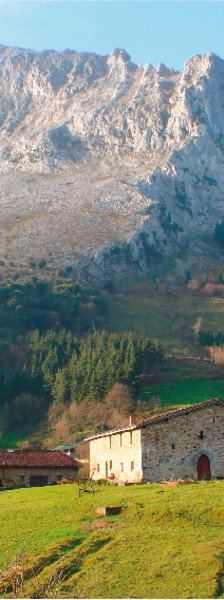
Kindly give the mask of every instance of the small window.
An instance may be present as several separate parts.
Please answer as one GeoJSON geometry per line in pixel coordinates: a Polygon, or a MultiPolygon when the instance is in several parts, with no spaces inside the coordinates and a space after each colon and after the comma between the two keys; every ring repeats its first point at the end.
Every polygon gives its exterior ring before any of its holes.
{"type": "Polygon", "coordinates": [[[120,447],[122,447],[122,432],[120,435],[120,447]]]}
{"type": "Polygon", "coordinates": [[[122,462],[120,465],[121,472],[125,471],[124,470],[124,466],[122,462]]]}
{"type": "Polygon", "coordinates": [[[172,449],[175,449],[175,445],[176,444],[172,443],[172,449]]]}
{"type": "Polygon", "coordinates": [[[215,417],[213,417],[213,423],[215,423],[215,417]]]}
{"type": "Polygon", "coordinates": [[[134,461],[132,461],[131,464],[131,471],[135,470],[134,469],[134,461]]]}
{"type": "Polygon", "coordinates": [[[132,431],[130,431],[130,445],[132,445],[132,431]]]}
{"type": "Polygon", "coordinates": [[[112,460],[110,460],[110,471],[112,468],[112,460]]]}
{"type": "Polygon", "coordinates": [[[111,450],[112,442],[112,436],[109,436],[109,447],[111,450]]]}
{"type": "Polygon", "coordinates": [[[200,439],[204,439],[204,433],[202,430],[200,433],[200,439]]]}
{"type": "Polygon", "coordinates": [[[100,464],[97,464],[97,472],[100,472],[100,464]]]}

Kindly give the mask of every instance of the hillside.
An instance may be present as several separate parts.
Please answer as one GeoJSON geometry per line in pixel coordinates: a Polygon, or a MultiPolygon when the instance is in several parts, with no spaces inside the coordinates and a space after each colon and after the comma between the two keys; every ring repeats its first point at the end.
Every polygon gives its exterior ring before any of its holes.
{"type": "MultiPolygon", "coordinates": [[[[23,574],[24,581],[17,591],[17,597],[102,598],[224,598],[223,565],[223,536],[224,532],[223,481],[174,486],[153,484],[126,487],[96,486],[94,495],[82,493],[79,499],[77,485],[21,490],[0,493],[1,549],[1,567],[6,566],[6,553],[9,567],[4,579],[0,573],[0,586],[2,595],[17,573],[23,574]],[[124,508],[119,516],[99,518],[96,514],[96,506],[120,505],[124,508]],[[12,561],[17,553],[17,558],[12,570],[12,561]]],[[[9,590],[6,597],[13,597],[9,590]]]]}
{"type": "Polygon", "coordinates": [[[193,57],[187,62],[183,73],[178,73],[160,64],[157,69],[148,64],[144,67],[134,65],[125,50],[115,49],[109,57],[66,50],[60,53],[53,51],[38,52],[0,46],[0,110],[1,234],[0,256],[3,274],[27,268],[32,271],[36,261],[46,261],[48,268],[71,267],[76,275],[85,279],[89,277],[104,278],[116,269],[120,276],[128,266],[132,271],[150,269],[161,254],[187,252],[188,256],[180,256],[176,271],[183,270],[204,253],[209,261],[212,255],[219,261],[221,252],[211,244],[216,224],[223,215],[223,154],[224,126],[223,109],[224,61],[214,54],[193,57]]]}
{"type": "Polygon", "coordinates": [[[224,379],[223,354],[220,365],[212,361],[209,349],[200,343],[200,331],[216,335],[223,330],[223,284],[202,284],[203,271],[198,278],[198,289],[192,289],[187,283],[175,285],[175,289],[166,290],[162,279],[154,282],[140,280],[124,281],[110,292],[104,290],[104,304],[100,295],[75,285],[67,278],[62,278],[55,289],[43,283],[21,286],[13,284],[2,289],[1,311],[2,316],[0,369],[2,415],[1,419],[0,442],[2,448],[10,448],[21,442],[54,447],[60,443],[77,441],[100,430],[127,422],[129,411],[134,410],[139,417],[173,408],[224,396],[224,379]],[[117,351],[121,343],[131,342],[133,334],[139,340],[148,338],[155,344],[162,343],[163,353],[162,361],[149,365],[146,371],[142,370],[142,359],[136,370],[124,373],[123,359],[117,351]],[[102,348],[100,353],[91,361],[74,355],[74,364],[70,357],[75,349],[82,352],[87,342],[92,343],[90,334],[93,321],[96,325],[96,343],[107,339],[106,330],[115,337],[117,350],[102,348]],[[130,385],[128,395],[122,387],[106,401],[109,390],[116,382],[130,385]],[[50,406],[50,422],[45,421],[50,406]],[[33,332],[34,325],[39,328],[39,334],[33,332]]]}
{"type": "Polygon", "coordinates": [[[200,400],[223,394],[223,364],[214,364],[206,345],[200,343],[200,331],[223,336],[224,271],[223,266],[224,227],[223,217],[224,61],[214,54],[193,57],[187,61],[183,74],[161,65],[157,67],[134,65],[125,50],[115,49],[109,57],[69,50],[58,52],[51,50],[40,52],[0,46],[0,201],[0,288],[1,346],[0,371],[2,415],[0,427],[1,445],[6,447],[17,442],[43,443],[49,430],[47,411],[52,409],[52,427],[59,430],[63,442],[66,431],[69,439],[93,431],[99,420],[103,428],[102,406],[95,415],[97,402],[104,400],[109,390],[108,372],[98,355],[95,365],[88,363],[89,377],[88,386],[82,389],[74,383],[75,352],[91,333],[105,330],[120,337],[128,332],[162,343],[164,359],[158,368],[150,367],[145,375],[139,369],[135,383],[119,367],[111,369],[111,387],[116,383],[131,384],[135,410],[147,412],[163,406],[183,405],[191,401],[189,394],[200,400]],[[33,335],[36,329],[43,348],[39,347],[38,370],[33,351],[33,335]],[[77,432],[67,427],[68,423],[78,421],[76,409],[79,413],[80,424],[77,432]],[[95,384],[101,375],[101,391],[95,384]],[[82,410],[72,402],[82,403],[82,410]]]}

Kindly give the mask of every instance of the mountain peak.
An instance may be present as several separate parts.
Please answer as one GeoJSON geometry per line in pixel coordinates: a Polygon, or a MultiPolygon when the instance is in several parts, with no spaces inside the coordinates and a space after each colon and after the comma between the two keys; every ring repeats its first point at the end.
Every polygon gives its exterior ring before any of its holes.
{"type": "MultiPolygon", "coordinates": [[[[168,68],[162,63],[155,70],[150,64],[143,67],[134,65],[125,50],[117,48],[108,56],[64,50],[59,52],[49,50],[40,52],[2,47],[0,49],[0,155],[2,223],[2,239],[12,255],[16,254],[19,260],[30,251],[31,241],[36,240],[37,254],[44,248],[51,253],[57,265],[74,263],[78,256],[82,260],[85,255],[99,269],[110,252],[111,245],[129,243],[132,257],[138,259],[144,269],[147,262],[146,251],[155,248],[169,253],[175,244],[180,245],[198,231],[210,233],[218,220],[223,218],[224,160],[224,62],[214,54],[193,57],[187,62],[183,75],[168,68]],[[15,233],[15,240],[11,234],[12,229],[15,233]]],[[[6,252],[2,246],[2,259],[6,252]]]]}

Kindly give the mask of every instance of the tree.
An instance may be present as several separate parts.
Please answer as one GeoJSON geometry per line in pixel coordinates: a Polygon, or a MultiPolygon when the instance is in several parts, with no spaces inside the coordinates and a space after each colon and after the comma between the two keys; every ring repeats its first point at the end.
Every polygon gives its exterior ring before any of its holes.
{"type": "Polygon", "coordinates": [[[110,414],[112,414],[114,409],[121,413],[122,413],[126,416],[130,414],[133,410],[134,405],[132,395],[130,389],[127,385],[120,383],[116,382],[111,389],[105,398],[104,402],[108,416],[110,417],[110,414]]]}
{"type": "Polygon", "coordinates": [[[62,369],[64,370],[58,370],[56,374],[55,379],[53,386],[52,394],[56,403],[63,404],[65,404],[69,401],[70,397],[70,389],[71,385],[70,376],[69,372],[67,368],[62,369]]]}
{"type": "Polygon", "coordinates": [[[185,281],[187,285],[192,278],[191,275],[190,270],[187,270],[185,274],[185,281]]]}
{"type": "Polygon", "coordinates": [[[222,222],[217,222],[215,229],[214,236],[215,241],[222,247],[220,248],[224,248],[224,220],[220,221],[222,222]]]}

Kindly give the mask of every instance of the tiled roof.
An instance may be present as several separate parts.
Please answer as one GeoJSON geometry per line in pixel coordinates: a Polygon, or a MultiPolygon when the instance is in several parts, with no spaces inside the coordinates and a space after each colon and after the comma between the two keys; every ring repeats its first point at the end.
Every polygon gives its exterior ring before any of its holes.
{"type": "Polygon", "coordinates": [[[170,419],[176,417],[182,416],[201,409],[211,407],[215,405],[224,405],[224,400],[217,398],[215,398],[210,400],[199,403],[176,410],[171,411],[158,415],[153,416],[128,426],[127,427],[109,431],[88,438],[84,441],[90,441],[102,437],[115,434],[142,428],[148,426],[157,422],[166,422],[170,419]]]}
{"type": "Polygon", "coordinates": [[[220,404],[224,406],[224,400],[222,400],[218,398],[215,398],[208,401],[206,401],[193,405],[183,408],[177,410],[169,411],[163,414],[154,416],[144,420],[137,424],[139,428],[140,427],[143,427],[154,422],[163,421],[167,421],[171,418],[178,416],[184,415],[201,409],[209,407],[209,406],[220,405],[220,404]]]}
{"type": "Polygon", "coordinates": [[[43,450],[16,450],[12,451],[4,450],[0,450],[0,468],[4,463],[4,466],[19,467],[64,467],[77,468],[79,467],[79,463],[76,459],[71,456],[59,451],[43,450]]]}

